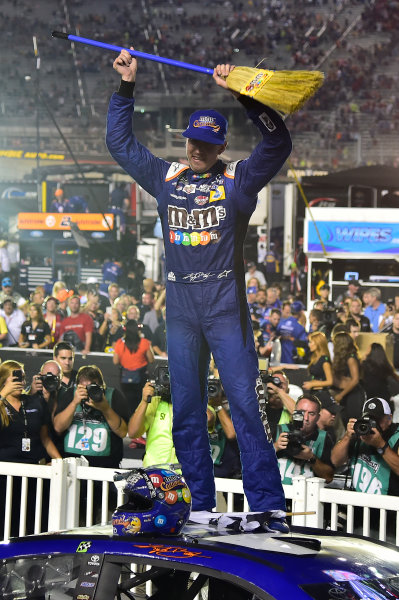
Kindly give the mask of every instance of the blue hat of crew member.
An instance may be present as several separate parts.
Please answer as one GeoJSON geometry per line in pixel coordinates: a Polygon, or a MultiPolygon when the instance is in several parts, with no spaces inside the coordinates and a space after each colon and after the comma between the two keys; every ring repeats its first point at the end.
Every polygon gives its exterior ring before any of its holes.
{"type": "Polygon", "coordinates": [[[304,304],[300,301],[293,301],[291,305],[291,312],[294,314],[298,314],[302,311],[306,309],[305,308],[304,304]]]}
{"type": "Polygon", "coordinates": [[[196,111],[190,115],[188,128],[182,133],[184,137],[202,141],[213,144],[224,144],[226,138],[228,123],[224,116],[218,112],[212,109],[207,110],[200,110],[196,111]]]}

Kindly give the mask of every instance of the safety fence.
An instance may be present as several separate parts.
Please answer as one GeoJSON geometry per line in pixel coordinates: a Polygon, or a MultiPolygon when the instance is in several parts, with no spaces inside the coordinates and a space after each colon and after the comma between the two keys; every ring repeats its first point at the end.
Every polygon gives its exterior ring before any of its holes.
{"type": "MultiPolygon", "coordinates": [[[[37,465],[0,462],[0,490],[4,519],[0,524],[1,533],[4,540],[14,536],[102,524],[109,522],[113,509],[124,502],[123,494],[115,488],[113,481],[114,469],[89,467],[85,458],[53,459],[50,465],[37,465]]],[[[293,478],[293,485],[284,486],[288,507],[294,514],[291,519],[292,525],[326,528],[340,532],[356,533],[399,545],[399,502],[396,496],[374,495],[326,487],[323,479],[299,477],[293,478]]],[[[248,510],[241,480],[216,478],[217,512],[232,512],[236,510],[248,510]]]]}

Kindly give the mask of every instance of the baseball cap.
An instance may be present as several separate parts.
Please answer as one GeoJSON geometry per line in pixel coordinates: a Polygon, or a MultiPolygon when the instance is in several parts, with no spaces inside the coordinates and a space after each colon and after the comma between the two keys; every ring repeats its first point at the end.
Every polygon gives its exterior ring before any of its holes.
{"type": "Polygon", "coordinates": [[[60,187],[59,189],[57,189],[54,193],[55,196],[59,196],[63,195],[63,191],[60,187]]]}
{"type": "Polygon", "coordinates": [[[305,310],[305,308],[304,304],[300,301],[293,301],[291,305],[291,312],[294,313],[298,313],[304,310],[305,310]]]}
{"type": "Polygon", "coordinates": [[[65,301],[73,295],[74,295],[74,291],[72,290],[63,289],[58,292],[56,297],[59,302],[63,302],[65,301]]]}
{"type": "Polygon", "coordinates": [[[256,266],[256,265],[253,261],[249,261],[247,264],[247,268],[251,268],[256,266]]]}
{"type": "Polygon", "coordinates": [[[189,124],[186,130],[182,134],[185,138],[190,138],[214,144],[223,144],[225,141],[228,125],[226,118],[218,112],[212,109],[208,110],[198,110],[191,114],[189,118],[189,124]]]}
{"type": "Polygon", "coordinates": [[[2,286],[6,287],[8,286],[12,286],[12,280],[8,277],[6,277],[2,279],[2,286]]]}
{"type": "Polygon", "coordinates": [[[385,415],[392,415],[391,409],[387,401],[382,398],[374,397],[367,400],[363,407],[363,414],[367,413],[379,418],[385,415]]]}
{"type": "Polygon", "coordinates": [[[323,402],[322,403],[322,408],[328,410],[331,414],[336,415],[339,413],[342,408],[331,396],[329,399],[323,402]]]}
{"type": "Polygon", "coordinates": [[[86,283],[89,284],[94,284],[98,283],[98,279],[95,277],[88,277],[86,283]]]}

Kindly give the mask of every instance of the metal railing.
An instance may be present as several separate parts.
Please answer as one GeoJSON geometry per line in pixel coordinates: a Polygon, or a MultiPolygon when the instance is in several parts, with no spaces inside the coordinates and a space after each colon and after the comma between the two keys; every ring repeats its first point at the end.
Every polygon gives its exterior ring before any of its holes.
{"type": "MultiPolygon", "coordinates": [[[[112,486],[115,469],[89,467],[85,458],[52,459],[51,465],[38,465],[0,462],[1,493],[4,501],[3,539],[8,540],[11,534],[21,536],[31,533],[36,533],[109,523],[113,508],[123,503],[123,494],[112,486]],[[14,492],[18,489],[19,496],[14,492]]],[[[307,513],[291,516],[292,525],[326,528],[335,531],[355,533],[394,543],[399,546],[399,505],[397,496],[369,494],[325,487],[324,479],[299,477],[293,478],[293,485],[284,486],[284,492],[293,513],[307,513]]],[[[248,507],[241,480],[216,478],[217,502],[216,511],[221,512],[233,512],[237,502],[241,503],[243,511],[247,511],[248,507]]]]}

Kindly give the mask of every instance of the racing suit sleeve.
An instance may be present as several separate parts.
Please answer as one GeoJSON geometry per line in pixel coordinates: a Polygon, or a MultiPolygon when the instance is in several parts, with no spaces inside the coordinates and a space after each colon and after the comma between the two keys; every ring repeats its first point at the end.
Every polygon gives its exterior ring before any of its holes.
{"type": "Polygon", "coordinates": [[[246,108],[248,116],[262,133],[262,139],[248,158],[238,163],[235,178],[235,186],[239,188],[238,201],[238,206],[241,211],[247,214],[252,213],[255,207],[252,202],[248,202],[248,198],[253,198],[278,172],[282,167],[290,154],[292,149],[292,144],[289,132],[282,118],[272,109],[247,96],[239,96],[237,100],[246,108]]]}
{"type": "MultiPolygon", "coordinates": [[[[106,144],[110,153],[117,163],[144,189],[153,196],[157,197],[161,191],[163,182],[170,164],[166,161],[154,156],[146,147],[139,143],[133,132],[132,121],[135,99],[129,96],[129,82],[122,82],[119,91],[113,94],[110,101],[107,118],[106,144]]],[[[134,86],[130,85],[131,96],[134,86]]]]}

